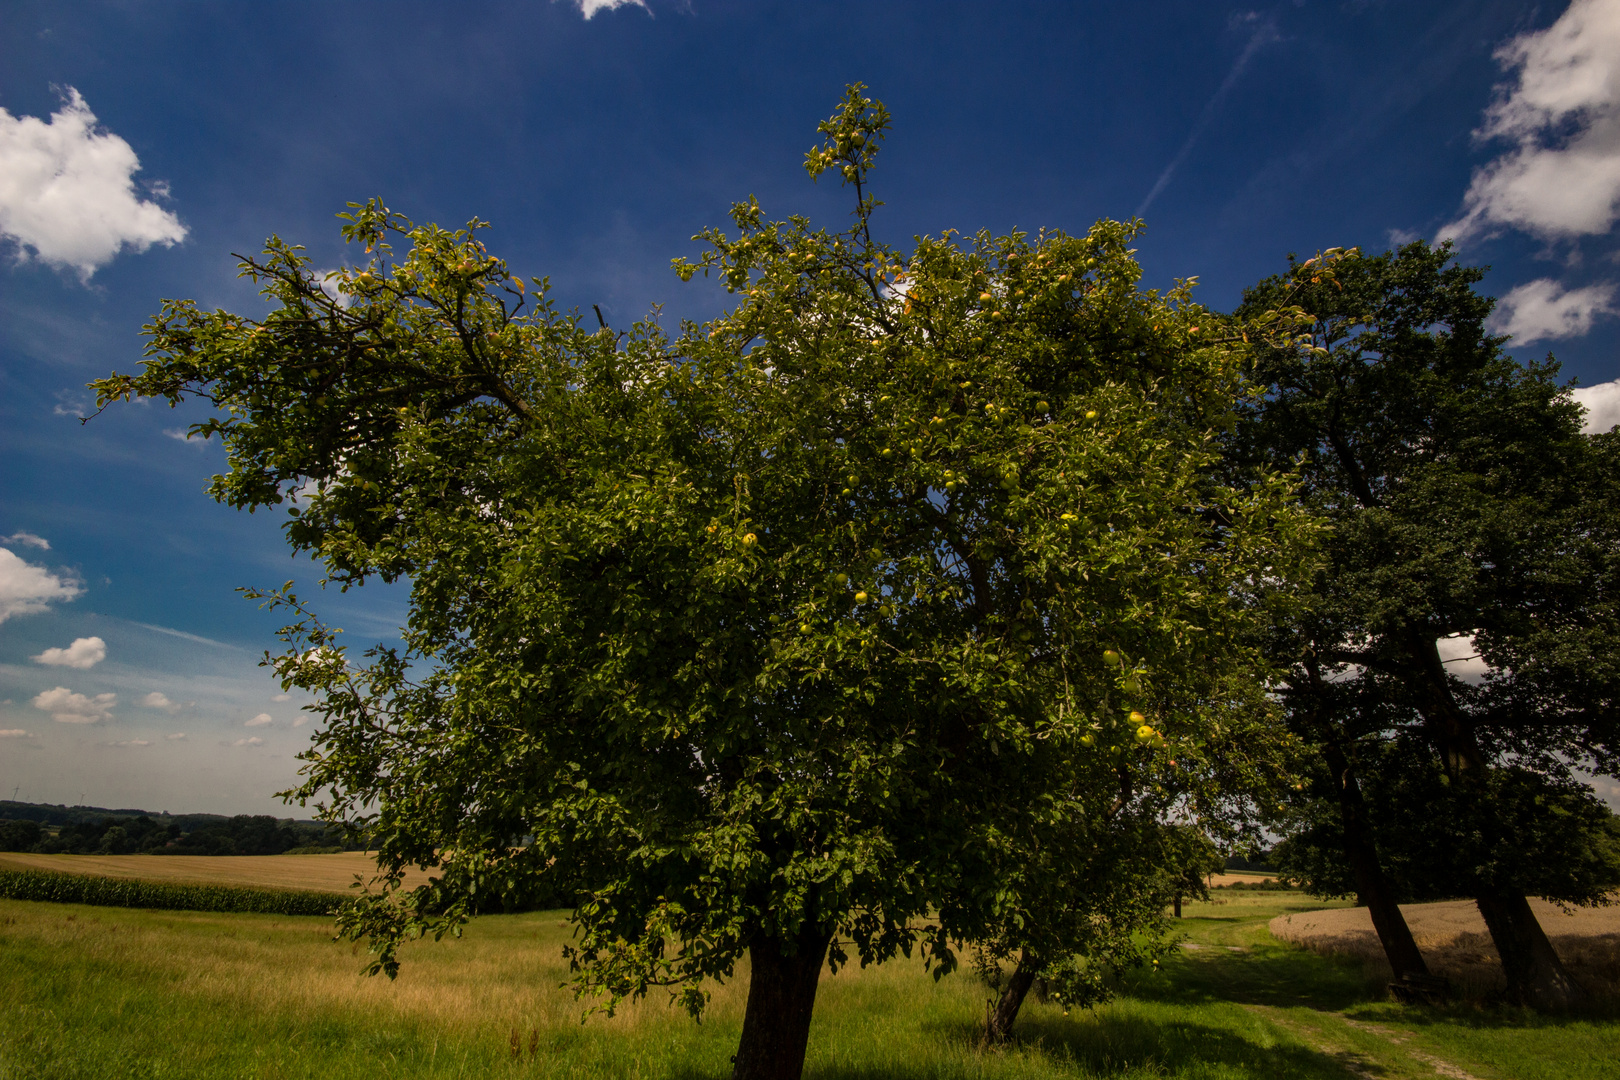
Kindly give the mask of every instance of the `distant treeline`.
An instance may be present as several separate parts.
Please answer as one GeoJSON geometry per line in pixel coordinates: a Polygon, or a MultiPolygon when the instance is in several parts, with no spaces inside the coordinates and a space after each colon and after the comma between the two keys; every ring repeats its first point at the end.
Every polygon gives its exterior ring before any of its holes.
{"type": "Polygon", "coordinates": [[[1263,851],[1249,857],[1237,856],[1227,856],[1225,860],[1225,867],[1228,871],[1275,872],[1270,851],[1263,851]]]}
{"type": "Polygon", "coordinates": [[[327,825],[261,815],[167,815],[135,810],[111,810],[95,807],[66,807],[0,801],[0,851],[52,854],[108,854],[267,855],[297,852],[360,850],[364,844],[327,825]]]}

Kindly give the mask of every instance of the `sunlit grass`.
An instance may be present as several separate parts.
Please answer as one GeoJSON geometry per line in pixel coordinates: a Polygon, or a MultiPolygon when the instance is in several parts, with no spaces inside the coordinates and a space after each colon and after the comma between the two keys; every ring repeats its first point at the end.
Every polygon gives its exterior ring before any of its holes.
{"type": "MultiPolygon", "coordinates": [[[[725,1077],[739,1029],[747,975],[719,988],[701,1026],[656,997],[581,1023],[583,1007],[563,985],[569,976],[560,950],[569,933],[560,913],[487,917],[472,923],[463,939],[409,946],[398,981],[365,978],[352,945],[333,943],[326,919],[112,909],[4,901],[0,914],[0,1078],[203,1077],[725,1077]]],[[[1115,1003],[1071,1017],[1033,1000],[1025,1007],[1014,1046],[994,1050],[979,1045],[987,989],[966,972],[936,982],[915,962],[848,970],[822,981],[806,1073],[815,1080],[897,1078],[1175,1077],[1202,1080],[1346,1077],[1348,1064],[1370,1065],[1378,1077],[1436,1076],[1435,1067],[1413,1053],[1447,1061],[1482,1079],[1609,1077],[1617,1025],[1598,1019],[1549,1021],[1490,1009],[1415,1010],[1385,1002],[1373,972],[1271,941],[1264,924],[1275,914],[1318,906],[1296,893],[1226,893],[1217,904],[1189,905],[1182,925],[1194,946],[1130,980],[1115,1003]]]]}

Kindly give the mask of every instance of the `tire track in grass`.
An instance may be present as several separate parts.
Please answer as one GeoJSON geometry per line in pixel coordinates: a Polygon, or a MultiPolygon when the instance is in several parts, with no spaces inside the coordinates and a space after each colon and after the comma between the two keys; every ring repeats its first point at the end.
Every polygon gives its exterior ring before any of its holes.
{"type": "Polygon", "coordinates": [[[1340,1013],[1318,1013],[1327,1024],[1337,1021],[1349,1029],[1372,1037],[1394,1052],[1395,1060],[1377,1060],[1334,1037],[1321,1026],[1304,1023],[1277,1007],[1247,1004],[1244,1008],[1299,1038],[1314,1049],[1335,1059],[1352,1075],[1363,1080],[1389,1080],[1391,1076],[1420,1077],[1435,1075],[1451,1080],[1483,1080],[1452,1063],[1425,1052],[1403,1046],[1413,1035],[1379,1025],[1352,1019],[1340,1013]]]}

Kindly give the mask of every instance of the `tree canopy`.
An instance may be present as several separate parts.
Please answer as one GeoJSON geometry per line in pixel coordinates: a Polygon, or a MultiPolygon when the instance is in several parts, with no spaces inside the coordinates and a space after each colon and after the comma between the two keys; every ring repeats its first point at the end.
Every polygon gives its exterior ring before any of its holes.
{"type": "Polygon", "coordinates": [[[1300,463],[1304,498],[1333,524],[1308,614],[1282,628],[1277,655],[1293,663],[1284,695],[1293,725],[1321,752],[1315,781],[1283,853],[1293,874],[1324,893],[1358,892],[1368,901],[1397,971],[1423,969],[1394,900],[1476,897],[1499,949],[1513,994],[1526,1003],[1557,1005],[1578,998],[1524,900],[1526,894],[1577,904],[1605,902],[1620,876],[1606,811],[1576,770],[1616,775],[1619,530],[1615,530],[1615,435],[1582,435],[1579,411],[1550,361],[1518,364],[1484,327],[1493,302],[1475,289],[1484,271],[1454,264],[1450,249],[1418,242],[1373,258],[1349,251],[1328,265],[1310,261],[1250,289],[1239,315],[1272,310],[1286,296],[1311,315],[1307,337],[1257,349],[1256,377],[1269,391],[1245,406],[1239,459],[1300,463]],[[1490,671],[1472,682],[1449,668],[1440,643],[1476,648],[1490,671]]]}
{"type": "Polygon", "coordinates": [[[736,299],[721,318],[668,330],[655,315],[620,331],[555,307],[545,278],[522,278],[484,248],[477,220],[459,231],[413,224],[375,200],[345,213],[344,235],[366,258],[318,281],[301,249],[277,239],[241,265],[272,304],[261,319],[169,300],[152,323],[143,371],[98,381],[99,399],[203,397],[215,410],[193,433],[223,438],[231,466],[211,491],[232,507],[287,506],[286,538],[344,588],[375,578],[409,580],[411,601],[401,644],[354,657],[304,600],[283,589],[266,597],[294,612],[278,672],[315,695],[320,724],[296,796],[370,830],[388,886],[345,916],[390,974],[403,937],[453,930],[485,905],[548,892],[572,898],[578,983],[614,1001],[665,986],[693,1013],[748,954],[752,979],[737,1076],[798,1076],[820,968],[916,951],[948,971],[962,942],[998,932],[1072,868],[1062,844],[1091,842],[1098,823],[1181,815],[1241,823],[1267,811],[1292,740],[1261,693],[1261,636],[1309,561],[1315,520],[1296,506],[1288,471],[1263,467],[1223,480],[1220,439],[1246,398],[1244,329],[1193,303],[1187,282],[1162,295],[1141,289],[1130,225],[1101,221],[1088,235],[924,236],[905,254],[873,238],[870,172],[890,118],[852,87],[805,164],[853,189],[855,220],[841,233],[768,218],[751,198],[676,273],[714,275],[736,299]],[[409,865],[433,868],[434,885],[398,889],[409,865]],[[1025,858],[1037,842],[1057,843],[1046,865],[1025,858]]]}

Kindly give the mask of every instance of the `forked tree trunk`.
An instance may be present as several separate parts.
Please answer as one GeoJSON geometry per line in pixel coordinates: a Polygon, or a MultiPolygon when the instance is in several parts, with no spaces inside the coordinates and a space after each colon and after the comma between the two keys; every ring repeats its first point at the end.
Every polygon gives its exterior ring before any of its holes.
{"type": "Polygon", "coordinates": [[[790,942],[772,938],[759,938],[750,945],[751,976],[745,1015],[734,1066],[733,1080],[801,1080],[817,987],[831,935],[809,930],[790,942]]]}
{"type": "Polygon", "coordinates": [[[1367,826],[1365,806],[1358,782],[1344,754],[1330,743],[1323,754],[1336,777],[1346,854],[1361,902],[1365,903],[1396,980],[1413,976],[1428,977],[1429,971],[1380,864],[1367,826]]]}
{"type": "Polygon", "coordinates": [[[997,1004],[987,1020],[986,1040],[993,1044],[1006,1041],[1015,1022],[1023,1001],[1034,983],[1041,964],[1037,959],[1024,952],[997,1004]]]}
{"type": "Polygon", "coordinates": [[[1551,946],[1525,896],[1510,893],[1478,897],[1476,902],[1497,948],[1507,982],[1509,997],[1518,1004],[1544,1011],[1560,1011],[1585,1002],[1587,994],[1571,977],[1551,946]]]}

